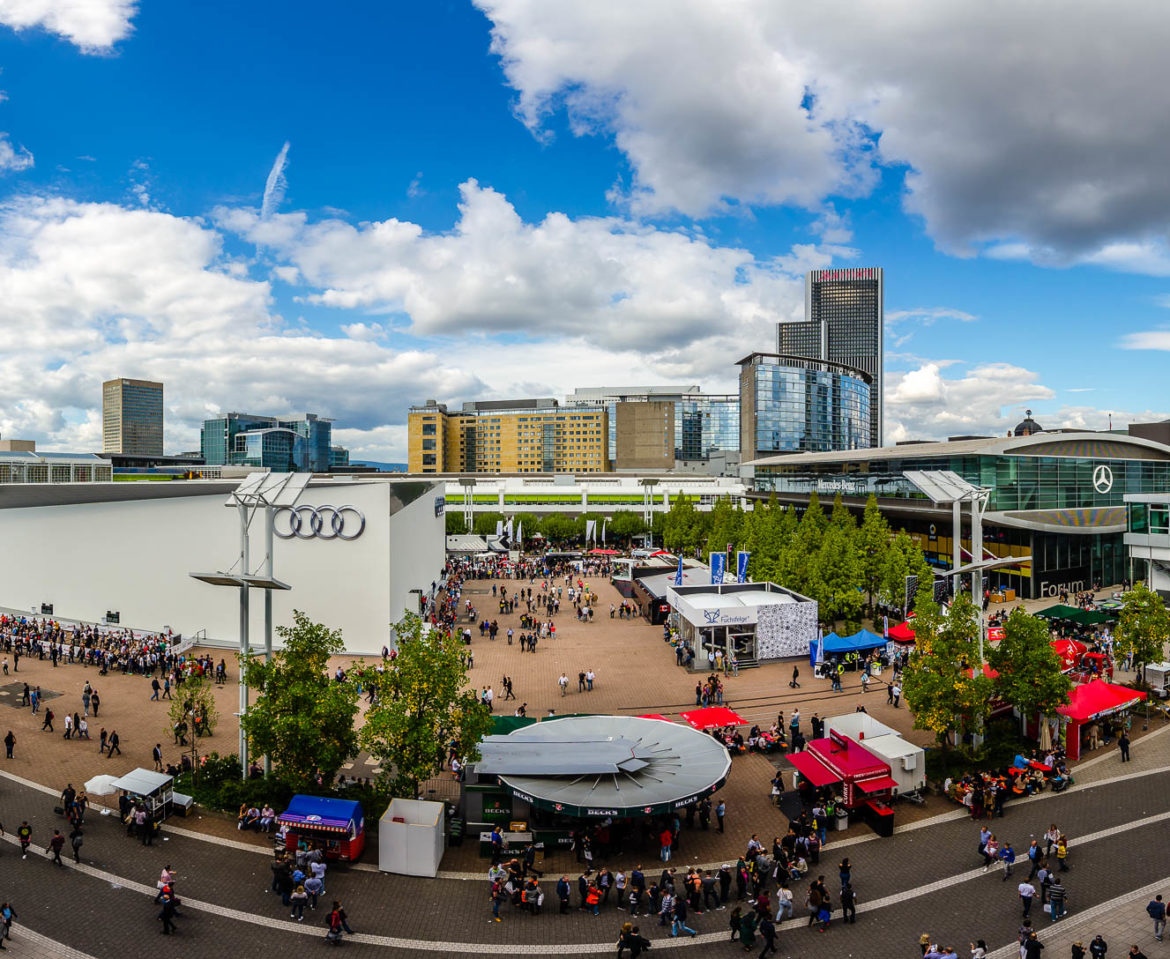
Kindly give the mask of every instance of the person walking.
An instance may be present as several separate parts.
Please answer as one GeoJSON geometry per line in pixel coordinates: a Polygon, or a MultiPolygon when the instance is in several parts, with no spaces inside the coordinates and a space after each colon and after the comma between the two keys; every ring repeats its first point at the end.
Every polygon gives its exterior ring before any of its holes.
{"type": "Polygon", "coordinates": [[[899,680],[895,680],[891,687],[894,708],[899,708],[900,698],[902,694],[902,688],[899,680]]]}
{"type": "Polygon", "coordinates": [[[1003,874],[1002,881],[1006,881],[1012,874],[1016,856],[1013,848],[1011,842],[1005,842],[1001,851],[1000,856],[1003,866],[1003,874]]]}
{"type": "Polygon", "coordinates": [[[792,678],[789,684],[790,688],[799,688],[800,684],[798,680],[799,676],[799,668],[795,665],[793,668],[792,678]]]}
{"type": "Polygon", "coordinates": [[[42,731],[54,732],[53,722],[54,714],[53,710],[50,708],[46,708],[44,716],[44,720],[42,726],[42,731]]]}
{"type": "Polygon", "coordinates": [[[1052,880],[1047,890],[1051,921],[1056,922],[1064,915],[1067,898],[1067,891],[1057,876],[1052,880]]]}
{"type": "Polygon", "coordinates": [[[764,959],[770,953],[776,953],[775,936],[776,934],[775,927],[771,919],[766,915],[761,919],[757,930],[765,942],[758,959],[764,959]]]}
{"type": "Polygon", "coordinates": [[[724,824],[726,809],[726,805],[722,798],[716,806],[715,811],[717,820],[718,830],[721,834],[725,832],[724,824]]]}
{"type": "Polygon", "coordinates": [[[1155,941],[1162,941],[1165,929],[1167,909],[1162,895],[1158,894],[1155,898],[1148,903],[1146,910],[1153,921],[1153,929],[1155,941]]]}
{"type": "Polygon", "coordinates": [[[80,850],[84,841],[80,821],[78,821],[74,826],[69,836],[71,847],[73,851],[75,863],[80,863],[80,850]]]}
{"type": "Polygon", "coordinates": [[[120,743],[120,739],[116,730],[111,730],[107,742],[107,754],[109,758],[113,758],[115,751],[121,756],[120,743]]]}
{"type": "Polygon", "coordinates": [[[157,918],[163,922],[162,934],[167,935],[177,932],[177,928],[173,920],[176,912],[176,906],[174,894],[163,895],[162,901],[161,910],[157,918]]]}
{"type": "Polygon", "coordinates": [[[32,830],[27,821],[22,821],[21,826],[18,827],[17,834],[21,850],[22,859],[27,859],[27,855],[31,840],[32,830]]]}
{"type": "Polygon", "coordinates": [[[1123,730],[1118,740],[1118,745],[1122,762],[1126,762],[1130,761],[1130,739],[1128,735],[1128,731],[1123,730]]]}
{"type": "Polygon", "coordinates": [[[8,900],[0,904],[0,919],[3,925],[2,934],[2,938],[11,940],[11,928],[14,920],[18,918],[13,906],[8,900]]]}
{"type": "Polygon", "coordinates": [[[162,757],[161,744],[157,742],[152,751],[152,759],[153,757],[155,771],[159,772],[163,771],[162,757]]]}
{"type": "Polygon", "coordinates": [[[850,882],[846,882],[842,888],[840,898],[842,913],[842,919],[843,923],[856,923],[856,909],[855,905],[856,899],[855,893],[850,882]]]}
{"type": "Polygon", "coordinates": [[[1107,943],[1099,933],[1089,944],[1089,951],[1093,959],[1104,959],[1107,952],[1107,943]]]}
{"type": "Polygon", "coordinates": [[[1027,879],[1019,884],[1018,891],[1022,906],[1022,916],[1027,919],[1030,915],[1030,911],[1033,899],[1036,891],[1034,887],[1027,879]]]}
{"type": "Polygon", "coordinates": [[[12,730],[9,730],[4,740],[6,751],[6,757],[10,760],[14,758],[13,753],[14,747],[16,743],[16,738],[12,730]]]}

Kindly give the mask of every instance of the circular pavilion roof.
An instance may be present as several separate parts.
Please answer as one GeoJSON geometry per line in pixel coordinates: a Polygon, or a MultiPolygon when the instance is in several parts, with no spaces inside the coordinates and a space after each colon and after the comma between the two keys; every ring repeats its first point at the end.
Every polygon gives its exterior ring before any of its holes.
{"type": "Polygon", "coordinates": [[[645,816],[674,811],[717,791],[726,781],[732,760],[726,748],[713,737],[677,723],[629,716],[585,716],[548,720],[519,729],[503,739],[535,744],[549,757],[551,774],[520,775],[499,774],[500,782],[514,795],[540,808],[568,815],[589,818],[645,816]],[[618,761],[612,771],[563,773],[575,755],[587,755],[592,751],[596,756],[604,752],[618,761]]]}

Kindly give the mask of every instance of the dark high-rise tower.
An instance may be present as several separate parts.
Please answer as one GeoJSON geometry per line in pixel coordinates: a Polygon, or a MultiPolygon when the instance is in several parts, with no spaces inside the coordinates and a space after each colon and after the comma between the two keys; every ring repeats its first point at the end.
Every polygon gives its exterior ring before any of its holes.
{"type": "Polygon", "coordinates": [[[806,276],[804,321],[778,324],[778,352],[844,364],[863,371],[872,377],[870,408],[870,438],[872,446],[877,447],[882,443],[884,405],[883,398],[883,324],[884,320],[883,273],[882,268],[849,268],[843,269],[809,271],[806,276]]]}

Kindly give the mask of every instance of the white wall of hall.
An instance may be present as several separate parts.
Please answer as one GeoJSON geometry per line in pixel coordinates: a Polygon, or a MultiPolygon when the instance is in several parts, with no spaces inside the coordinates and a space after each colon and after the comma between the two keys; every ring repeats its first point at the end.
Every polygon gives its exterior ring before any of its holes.
{"type": "MultiPolygon", "coordinates": [[[[122,626],[157,629],[166,626],[187,636],[204,629],[210,640],[239,643],[239,590],[195,581],[188,573],[227,570],[239,557],[239,513],[225,505],[225,495],[193,495],[174,498],[0,509],[0,529],[10,547],[0,552],[0,605],[26,610],[47,601],[61,618],[100,622],[107,610],[118,610],[122,626]]],[[[274,575],[293,589],[273,592],[274,625],[288,625],[296,608],[317,621],[342,630],[347,652],[377,653],[390,638],[390,624],[398,620],[413,588],[427,588],[443,566],[444,519],[434,516],[434,494],[424,494],[391,517],[392,483],[355,482],[306,488],[299,501],[303,505],[355,505],[366,517],[365,529],[357,540],[275,539],[274,575]]],[[[261,590],[251,590],[250,640],[254,646],[263,642],[263,596],[261,590]]],[[[262,516],[256,516],[251,526],[251,566],[255,571],[263,557],[262,516]]]]}

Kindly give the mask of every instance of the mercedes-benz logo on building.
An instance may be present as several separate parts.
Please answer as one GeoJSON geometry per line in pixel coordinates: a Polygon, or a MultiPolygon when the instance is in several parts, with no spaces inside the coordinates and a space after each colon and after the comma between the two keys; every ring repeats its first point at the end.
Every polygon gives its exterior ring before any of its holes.
{"type": "Polygon", "coordinates": [[[1113,475],[1111,469],[1105,465],[1099,465],[1094,469],[1093,476],[1093,486],[1098,493],[1107,493],[1111,490],[1113,483],[1113,475]]]}

